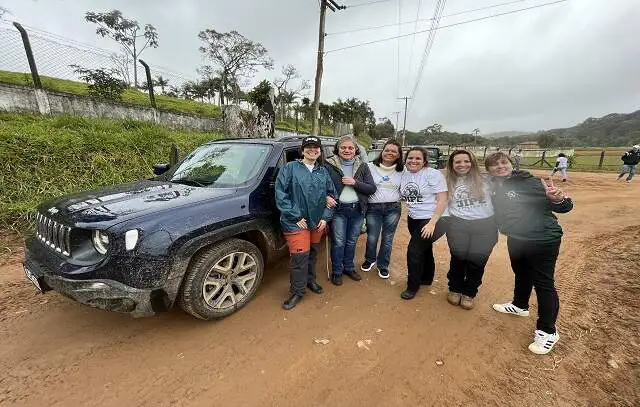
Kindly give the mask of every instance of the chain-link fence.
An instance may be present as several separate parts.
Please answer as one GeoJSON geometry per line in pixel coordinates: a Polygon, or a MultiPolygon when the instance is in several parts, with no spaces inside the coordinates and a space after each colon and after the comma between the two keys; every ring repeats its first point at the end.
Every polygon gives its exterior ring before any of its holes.
{"type": "MultiPolygon", "coordinates": [[[[129,86],[134,87],[134,62],[132,56],[123,51],[118,52],[100,48],[31,27],[24,26],[38,75],[42,77],[43,87],[61,91],[69,90],[60,81],[54,86],[47,82],[46,78],[64,79],[72,81],[81,81],[75,68],[113,70],[114,76],[126,82],[129,86]]],[[[28,45],[24,43],[20,33],[16,26],[6,21],[0,21],[0,82],[22,85],[34,86],[33,74],[28,63],[28,45]]],[[[196,81],[195,77],[150,64],[152,79],[155,94],[167,94],[171,88],[179,88],[187,82],[196,81]]],[[[145,68],[136,60],[138,87],[147,83],[145,68]]],[[[69,88],[74,85],[69,83],[69,88]]]]}

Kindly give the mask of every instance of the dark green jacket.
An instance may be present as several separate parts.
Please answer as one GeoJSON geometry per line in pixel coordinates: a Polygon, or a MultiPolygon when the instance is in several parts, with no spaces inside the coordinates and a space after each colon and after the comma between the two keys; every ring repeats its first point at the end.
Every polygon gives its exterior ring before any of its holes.
{"type": "Polygon", "coordinates": [[[326,207],[327,203],[327,195],[336,198],[335,188],[327,170],[323,165],[316,163],[312,173],[299,159],[288,163],[280,170],[276,182],[276,204],[281,213],[280,220],[283,232],[290,232],[300,230],[296,223],[305,218],[309,229],[315,229],[318,225],[319,221],[323,219],[328,222],[332,219],[333,210],[326,207]]]}
{"type": "Polygon", "coordinates": [[[511,176],[504,178],[493,177],[492,197],[495,213],[495,218],[501,233],[516,239],[534,241],[544,243],[551,243],[561,239],[563,232],[553,212],[564,213],[571,211],[573,207],[572,199],[568,198],[559,203],[553,203],[547,198],[544,187],[540,179],[532,176],[528,171],[513,171],[511,176]]]}

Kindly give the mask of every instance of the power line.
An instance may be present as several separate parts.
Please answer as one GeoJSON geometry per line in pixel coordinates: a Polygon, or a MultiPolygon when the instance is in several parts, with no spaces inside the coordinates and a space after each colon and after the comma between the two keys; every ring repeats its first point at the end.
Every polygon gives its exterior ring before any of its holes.
{"type": "MultiPolygon", "coordinates": [[[[474,22],[485,20],[502,16],[512,14],[552,5],[566,2],[570,0],[559,0],[557,1],[551,2],[529,7],[511,11],[487,16],[438,27],[437,30],[458,26],[474,22]]],[[[408,37],[415,34],[425,33],[431,31],[430,29],[410,33],[381,39],[362,43],[330,50],[329,50],[324,53],[330,53],[359,47],[392,40],[394,39],[408,37]]]]}
{"type": "Polygon", "coordinates": [[[435,40],[436,31],[439,26],[440,20],[446,4],[446,0],[438,0],[436,8],[429,33],[429,37],[425,46],[425,48],[414,86],[411,94],[412,98],[412,106],[415,95],[418,88],[423,75],[424,69],[428,60],[433,44],[435,40]]]}
{"type": "MultiPolygon", "coordinates": [[[[409,61],[407,65],[407,78],[410,76],[413,59],[414,50],[415,46],[416,34],[414,34],[412,40],[410,51],[409,61]]],[[[416,15],[414,28],[414,32],[418,30],[418,20],[420,16],[421,7],[422,3],[422,0],[418,0],[418,3],[416,15]]],[[[399,32],[400,31],[400,27],[398,27],[399,32]]],[[[436,8],[437,10],[437,6],[436,4],[436,8]]]]}
{"type": "MultiPolygon", "coordinates": [[[[351,33],[355,32],[375,30],[385,28],[416,23],[421,22],[431,21],[433,18],[429,18],[425,19],[418,19],[410,21],[402,22],[398,22],[394,24],[387,24],[375,26],[339,31],[331,33],[327,33],[326,36],[335,35],[339,35],[351,33]]],[[[454,13],[443,15],[442,18],[456,16],[494,8],[496,8],[523,2],[529,1],[531,0],[514,0],[516,1],[511,1],[492,5],[478,8],[466,10],[454,13]]],[[[413,30],[417,30],[416,26],[413,30]]]]}
{"type": "MultiPolygon", "coordinates": [[[[397,43],[396,49],[397,47],[397,77],[396,92],[396,96],[399,97],[400,93],[400,80],[401,76],[400,71],[401,67],[400,63],[401,49],[401,41],[399,37],[397,43]]],[[[399,23],[401,18],[401,0],[397,0],[397,22],[399,23]]],[[[398,26],[398,35],[402,34],[401,33],[401,29],[399,24],[398,26]]]]}

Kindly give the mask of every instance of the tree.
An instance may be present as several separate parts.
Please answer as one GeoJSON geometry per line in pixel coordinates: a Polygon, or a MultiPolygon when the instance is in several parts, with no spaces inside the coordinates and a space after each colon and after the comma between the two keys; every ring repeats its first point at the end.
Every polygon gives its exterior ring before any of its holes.
{"type": "Polygon", "coordinates": [[[394,138],[396,129],[392,123],[388,118],[383,118],[383,122],[376,124],[371,136],[375,139],[394,138]]]}
{"type": "Polygon", "coordinates": [[[77,65],[71,65],[75,73],[88,84],[88,92],[90,96],[119,101],[122,97],[123,92],[129,87],[124,81],[115,77],[117,73],[113,70],[107,70],[102,68],[98,69],[89,69],[83,68],[77,65]]]}
{"type": "Polygon", "coordinates": [[[247,93],[246,98],[247,101],[258,107],[265,105],[269,99],[269,94],[272,88],[270,82],[265,79],[260,82],[257,86],[247,93]]]}
{"type": "MultiPolygon", "coordinates": [[[[209,66],[202,67],[204,71],[212,72],[216,72],[220,75],[222,82],[222,88],[227,90],[227,85],[232,79],[236,84],[240,77],[251,75],[256,72],[258,67],[263,67],[267,69],[272,69],[273,65],[273,61],[268,55],[268,51],[262,44],[252,41],[235,31],[224,33],[212,29],[208,29],[198,33],[198,38],[204,42],[206,46],[201,46],[199,49],[205,56],[211,60],[218,69],[216,70],[209,66]]],[[[225,99],[224,91],[221,96],[221,103],[224,104],[225,99]]]]}
{"type": "Polygon", "coordinates": [[[136,87],[138,86],[137,63],[139,57],[147,47],[158,48],[158,35],[156,30],[152,24],[145,24],[143,31],[142,31],[137,21],[124,18],[122,14],[118,9],[103,13],[87,12],[84,20],[97,24],[96,33],[101,36],[110,38],[121,44],[126,51],[133,58],[134,76],[134,83],[136,87]]]}
{"type": "Polygon", "coordinates": [[[551,147],[556,141],[556,137],[553,133],[547,132],[542,132],[538,137],[537,141],[539,146],[544,149],[551,147]]]}
{"type": "Polygon", "coordinates": [[[115,53],[111,54],[110,59],[113,65],[113,68],[118,74],[130,87],[132,83],[130,74],[131,70],[131,65],[133,62],[129,53],[123,48],[123,53],[115,53]]]}
{"type": "Polygon", "coordinates": [[[154,87],[158,85],[161,89],[161,91],[164,95],[165,91],[165,87],[168,86],[169,82],[169,80],[164,78],[160,75],[159,75],[155,78],[154,83],[154,87]]]}
{"type": "Polygon", "coordinates": [[[303,92],[311,88],[308,81],[302,80],[297,87],[290,89],[289,86],[294,81],[301,78],[301,76],[294,65],[287,65],[282,67],[281,72],[282,76],[274,80],[275,91],[276,95],[276,103],[281,109],[282,120],[284,120],[285,112],[288,105],[292,103],[299,97],[301,97],[303,92]]]}

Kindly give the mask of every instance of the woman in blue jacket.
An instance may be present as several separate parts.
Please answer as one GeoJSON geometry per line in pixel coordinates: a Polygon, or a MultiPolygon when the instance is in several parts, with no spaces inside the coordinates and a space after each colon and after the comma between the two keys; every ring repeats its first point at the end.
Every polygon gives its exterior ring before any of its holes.
{"type": "Polygon", "coordinates": [[[331,219],[333,210],[327,207],[327,198],[336,196],[334,185],[327,170],[319,161],[321,154],[321,140],[315,136],[308,136],[303,139],[301,150],[304,159],[289,162],[281,169],[276,181],[276,204],[281,213],[280,220],[283,233],[288,245],[291,258],[290,297],[283,303],[283,308],[288,310],[296,306],[301,300],[305,293],[305,286],[315,293],[320,294],[324,289],[316,282],[315,263],[322,236],[324,235],[327,224],[331,219]]]}
{"type": "Polygon", "coordinates": [[[355,281],[361,280],[361,276],[356,272],[354,260],[357,239],[358,239],[367,208],[369,196],[376,192],[376,186],[368,166],[360,157],[357,142],[351,135],[340,137],[334,148],[334,155],[327,160],[327,168],[335,186],[338,199],[331,227],[332,244],[331,251],[332,268],[331,281],[336,286],[342,285],[342,275],[344,274],[355,281]]]}

